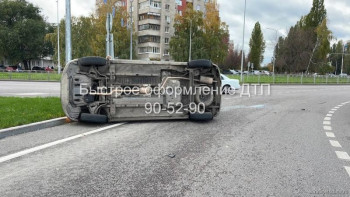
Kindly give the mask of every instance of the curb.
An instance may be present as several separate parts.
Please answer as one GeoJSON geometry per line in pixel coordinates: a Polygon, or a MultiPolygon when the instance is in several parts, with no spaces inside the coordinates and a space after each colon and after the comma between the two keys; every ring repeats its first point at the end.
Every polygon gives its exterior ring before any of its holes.
{"type": "Polygon", "coordinates": [[[44,121],[40,122],[33,123],[25,125],[14,127],[9,128],[0,130],[0,139],[7,138],[5,137],[13,136],[21,134],[35,131],[47,128],[58,126],[62,125],[66,123],[66,117],[61,117],[63,118],[58,118],[44,121]]]}

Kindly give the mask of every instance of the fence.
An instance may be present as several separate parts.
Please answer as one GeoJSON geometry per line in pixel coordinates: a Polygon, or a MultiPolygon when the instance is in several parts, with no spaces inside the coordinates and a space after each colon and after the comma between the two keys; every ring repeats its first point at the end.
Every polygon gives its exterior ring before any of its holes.
{"type": "Polygon", "coordinates": [[[0,80],[19,80],[38,81],[60,81],[61,77],[61,75],[56,72],[52,71],[27,71],[15,72],[17,71],[8,72],[0,71],[0,80]]]}
{"type": "MultiPolygon", "coordinates": [[[[277,75],[243,75],[243,81],[240,81],[242,83],[248,83],[269,84],[325,84],[323,85],[332,84],[349,84],[350,86],[350,77],[348,76],[343,77],[339,76],[331,75],[306,75],[298,74],[300,75],[295,74],[283,75],[275,74],[277,75]]],[[[229,75],[230,78],[234,79],[238,79],[240,80],[240,75],[229,75]]]]}

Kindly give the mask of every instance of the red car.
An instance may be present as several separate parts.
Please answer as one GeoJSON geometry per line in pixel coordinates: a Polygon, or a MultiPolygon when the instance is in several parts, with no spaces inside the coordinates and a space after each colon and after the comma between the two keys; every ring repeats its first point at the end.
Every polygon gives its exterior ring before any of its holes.
{"type": "Polygon", "coordinates": [[[47,67],[46,66],[45,71],[52,71],[54,70],[49,67],[47,67]]]}
{"type": "Polygon", "coordinates": [[[8,72],[11,72],[15,70],[11,67],[9,65],[8,68],[7,66],[5,70],[8,72]]]}

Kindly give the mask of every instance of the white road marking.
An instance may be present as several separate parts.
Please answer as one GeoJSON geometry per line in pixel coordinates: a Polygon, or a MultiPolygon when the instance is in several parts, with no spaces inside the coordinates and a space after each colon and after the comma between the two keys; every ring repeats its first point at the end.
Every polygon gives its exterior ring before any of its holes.
{"type": "Polygon", "coordinates": [[[338,105],[337,107],[343,107],[343,103],[342,105],[338,105]]]}
{"type": "Polygon", "coordinates": [[[336,106],[338,107],[334,107],[334,109],[339,109],[341,107],[336,106]]]}
{"type": "Polygon", "coordinates": [[[335,151],[336,154],[339,159],[346,160],[350,160],[350,157],[347,152],[339,151],[335,151]]]}
{"type": "Polygon", "coordinates": [[[338,141],[330,140],[331,145],[334,147],[341,148],[342,147],[338,141]]]}
{"type": "Polygon", "coordinates": [[[350,177],[350,167],[346,166],[344,166],[344,167],[350,177]]]}
{"type": "Polygon", "coordinates": [[[330,117],[334,116],[332,115],[334,114],[328,114],[325,116],[330,117]]]}
{"type": "Polygon", "coordinates": [[[332,127],[330,126],[324,126],[324,130],[331,131],[332,131],[332,127]]]}
{"type": "Polygon", "coordinates": [[[331,125],[331,122],[329,121],[324,121],[323,124],[326,125],[331,125]]]}
{"type": "Polygon", "coordinates": [[[323,120],[327,121],[331,121],[331,117],[325,117],[325,119],[323,120]]]}
{"type": "Polygon", "coordinates": [[[336,112],[334,111],[329,111],[329,114],[334,114],[336,112]]]}
{"type": "Polygon", "coordinates": [[[338,110],[334,108],[334,109],[331,110],[334,111],[334,112],[338,110]]]}
{"type": "Polygon", "coordinates": [[[103,131],[120,126],[126,123],[118,123],[120,124],[116,124],[105,127],[91,131],[81,134],[73,136],[63,139],[52,142],[35,147],[28,149],[12,154],[6,156],[0,157],[0,163],[2,163],[19,157],[35,152],[60,144],[76,139],[80,138],[97,133],[103,131]]]}
{"type": "Polygon", "coordinates": [[[335,138],[335,134],[332,132],[326,132],[327,137],[331,138],[335,138]]]}

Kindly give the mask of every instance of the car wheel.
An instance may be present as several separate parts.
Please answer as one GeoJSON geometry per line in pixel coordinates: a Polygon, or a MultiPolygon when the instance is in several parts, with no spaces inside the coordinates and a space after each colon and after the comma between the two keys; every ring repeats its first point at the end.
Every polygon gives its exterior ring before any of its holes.
{"type": "Polygon", "coordinates": [[[192,60],[194,61],[190,61],[188,64],[188,68],[212,68],[212,62],[209,60],[192,60]]]}
{"type": "Polygon", "coordinates": [[[108,121],[108,117],[106,115],[90,114],[86,113],[82,113],[79,120],[82,122],[95,123],[101,123],[99,124],[107,123],[108,121]]]}
{"type": "Polygon", "coordinates": [[[213,120],[213,116],[214,117],[212,113],[213,112],[206,112],[202,114],[198,113],[191,114],[189,115],[189,119],[193,121],[208,121],[213,120]]]}
{"type": "Polygon", "coordinates": [[[222,89],[222,93],[224,94],[228,94],[229,92],[229,91],[233,90],[232,89],[230,85],[225,85],[222,89]]]}
{"type": "Polygon", "coordinates": [[[105,66],[106,64],[106,59],[101,57],[83,57],[78,60],[78,64],[81,66],[94,66],[98,67],[105,66]]]}

